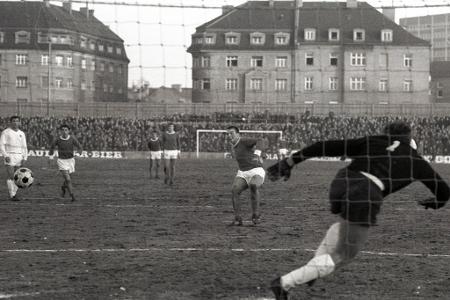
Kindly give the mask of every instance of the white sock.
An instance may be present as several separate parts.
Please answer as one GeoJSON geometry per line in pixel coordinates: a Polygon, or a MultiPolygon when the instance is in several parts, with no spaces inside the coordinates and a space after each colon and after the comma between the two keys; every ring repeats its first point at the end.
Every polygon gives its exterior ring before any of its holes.
{"type": "Polygon", "coordinates": [[[328,230],[324,238],[319,246],[316,251],[314,256],[318,256],[323,255],[329,253],[334,253],[337,246],[339,240],[340,224],[341,223],[337,222],[332,225],[328,230]]]}
{"type": "Polygon", "coordinates": [[[326,276],[330,274],[334,271],[335,267],[332,257],[328,253],[323,255],[317,256],[312,259],[304,266],[285,275],[281,277],[281,284],[283,288],[287,291],[295,286],[303,284],[315,279],[326,276]]]}
{"type": "Polygon", "coordinates": [[[15,196],[17,192],[18,188],[12,179],[7,179],[7,185],[9,193],[9,194],[11,198],[15,196]]]}

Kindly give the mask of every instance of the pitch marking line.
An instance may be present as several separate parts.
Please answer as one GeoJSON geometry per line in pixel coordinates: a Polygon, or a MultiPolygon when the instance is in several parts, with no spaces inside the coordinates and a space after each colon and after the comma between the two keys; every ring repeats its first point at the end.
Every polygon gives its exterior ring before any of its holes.
{"type": "Polygon", "coordinates": [[[35,296],[42,294],[39,292],[33,292],[31,293],[24,293],[6,294],[0,293],[0,299],[9,299],[17,297],[35,296]]]}
{"type": "MultiPolygon", "coordinates": [[[[287,248],[232,248],[228,249],[222,248],[161,248],[153,247],[151,248],[131,248],[127,249],[117,248],[86,249],[77,249],[73,248],[63,249],[8,249],[0,250],[0,252],[7,253],[69,253],[73,252],[78,253],[112,253],[116,252],[120,253],[133,252],[241,252],[239,253],[248,252],[290,252],[294,251],[315,252],[315,249],[287,248]]],[[[430,254],[390,252],[362,251],[360,252],[367,255],[384,256],[390,256],[423,257],[450,258],[450,254],[430,254]]]]}

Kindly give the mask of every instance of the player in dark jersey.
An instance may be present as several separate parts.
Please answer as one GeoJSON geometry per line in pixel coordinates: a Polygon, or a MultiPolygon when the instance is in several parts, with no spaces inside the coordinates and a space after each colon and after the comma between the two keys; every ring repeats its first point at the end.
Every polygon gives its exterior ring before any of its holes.
{"type": "Polygon", "coordinates": [[[70,134],[70,127],[67,125],[60,125],[60,136],[55,139],[51,145],[49,155],[50,160],[53,160],[55,147],[58,149],[58,155],[57,164],[60,171],[64,179],[64,181],[61,187],[61,196],[64,197],[67,190],[73,202],[76,200],[72,183],[71,174],[75,172],[75,167],[74,150],[75,146],[81,153],[82,151],[82,146],[74,136],[70,134]]]}
{"type": "Polygon", "coordinates": [[[159,171],[160,163],[162,155],[162,151],[161,140],[159,139],[158,132],[153,130],[152,135],[152,136],[148,142],[148,147],[150,151],[150,163],[149,168],[150,174],[150,178],[152,178],[152,173],[153,167],[155,170],[155,178],[158,179],[159,177],[159,171]]]}
{"type": "Polygon", "coordinates": [[[259,140],[241,137],[238,128],[234,126],[227,127],[227,132],[232,144],[232,155],[237,161],[239,168],[232,187],[232,201],[234,212],[234,219],[231,225],[235,225],[242,226],[243,224],[240,208],[239,197],[242,192],[248,188],[250,189],[251,204],[252,212],[252,222],[256,225],[260,220],[259,206],[260,198],[260,193],[259,189],[264,182],[265,172],[262,162],[262,151],[256,147],[259,140]]]}
{"type": "Polygon", "coordinates": [[[331,184],[329,195],[332,213],[340,216],[340,220],[330,227],[312,259],[306,265],[272,281],[271,286],[277,300],[288,299],[288,290],[298,285],[306,283],[310,285],[318,278],[329,275],[336,269],[350,262],[357,254],[367,240],[370,227],[376,224],[376,218],[385,197],[407,186],[414,181],[421,181],[435,196],[419,201],[419,204],[427,208],[439,209],[449,200],[450,193],[448,184],[433,170],[432,166],[419,155],[411,138],[411,128],[403,122],[395,122],[386,126],[383,135],[377,136],[368,136],[356,139],[321,141],[306,147],[268,168],[268,177],[273,181],[283,178],[287,180],[290,176],[292,166],[313,157],[335,157],[344,156],[351,159],[351,163],[339,171],[331,184]]]}
{"type": "Polygon", "coordinates": [[[163,133],[162,138],[162,144],[164,160],[164,167],[165,177],[164,182],[173,185],[174,181],[176,160],[180,158],[181,148],[179,135],[175,132],[174,128],[174,124],[170,123],[168,126],[167,131],[163,133]]]}

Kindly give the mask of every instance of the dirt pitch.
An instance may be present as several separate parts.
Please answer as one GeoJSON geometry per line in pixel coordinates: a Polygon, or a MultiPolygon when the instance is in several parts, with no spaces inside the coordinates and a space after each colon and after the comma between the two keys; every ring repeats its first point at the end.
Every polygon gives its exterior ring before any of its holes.
{"type": "MultiPolygon", "coordinates": [[[[226,227],[232,217],[230,187],[236,171],[236,164],[230,160],[181,160],[177,167],[178,176],[173,187],[168,187],[160,180],[150,180],[147,172],[148,162],[141,160],[78,160],[74,179],[79,200],[74,203],[57,197],[61,180],[56,170],[46,169],[46,161],[35,158],[27,164],[35,173],[36,185],[20,194],[24,199],[19,202],[8,202],[3,167],[0,178],[0,261],[0,299],[149,299],[154,300],[239,299],[257,300],[273,298],[267,284],[275,277],[302,265],[309,259],[329,225],[337,219],[328,212],[327,194],[329,183],[337,169],[343,166],[343,162],[307,162],[297,167],[290,181],[281,183],[266,182],[262,191],[262,206],[263,222],[256,227],[247,222],[244,227],[226,227]]],[[[369,244],[353,263],[321,280],[312,288],[299,288],[291,293],[293,299],[450,299],[450,245],[449,206],[438,211],[422,210],[414,201],[430,194],[421,184],[417,183],[409,188],[386,199],[379,220],[380,225],[372,229],[369,244]]],[[[248,192],[242,198],[246,218],[250,219],[248,192]]],[[[434,165],[449,180],[450,170],[444,165],[434,165]]]]}

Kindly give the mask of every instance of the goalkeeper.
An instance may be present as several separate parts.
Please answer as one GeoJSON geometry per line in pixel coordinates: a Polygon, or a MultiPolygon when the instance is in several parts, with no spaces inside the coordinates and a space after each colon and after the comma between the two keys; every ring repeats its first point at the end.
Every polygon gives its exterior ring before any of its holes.
{"type": "Polygon", "coordinates": [[[353,160],[348,166],[339,170],[331,184],[329,195],[332,213],[340,216],[340,220],[330,227],[315,253],[314,257],[306,265],[272,281],[271,288],[275,295],[277,300],[288,299],[288,290],[296,286],[306,283],[310,285],[318,278],[329,275],[338,268],[350,262],[357,254],[367,240],[370,227],[375,225],[384,197],[405,187],[417,180],[422,182],[435,196],[417,202],[426,208],[437,209],[443,207],[449,198],[449,186],[433,169],[431,165],[419,155],[411,138],[411,128],[403,122],[395,122],[385,126],[383,135],[375,136],[368,136],[356,139],[320,141],[302,149],[268,168],[267,172],[270,180],[275,181],[281,178],[289,179],[292,167],[296,164],[313,157],[334,157],[345,156],[353,160]]]}

